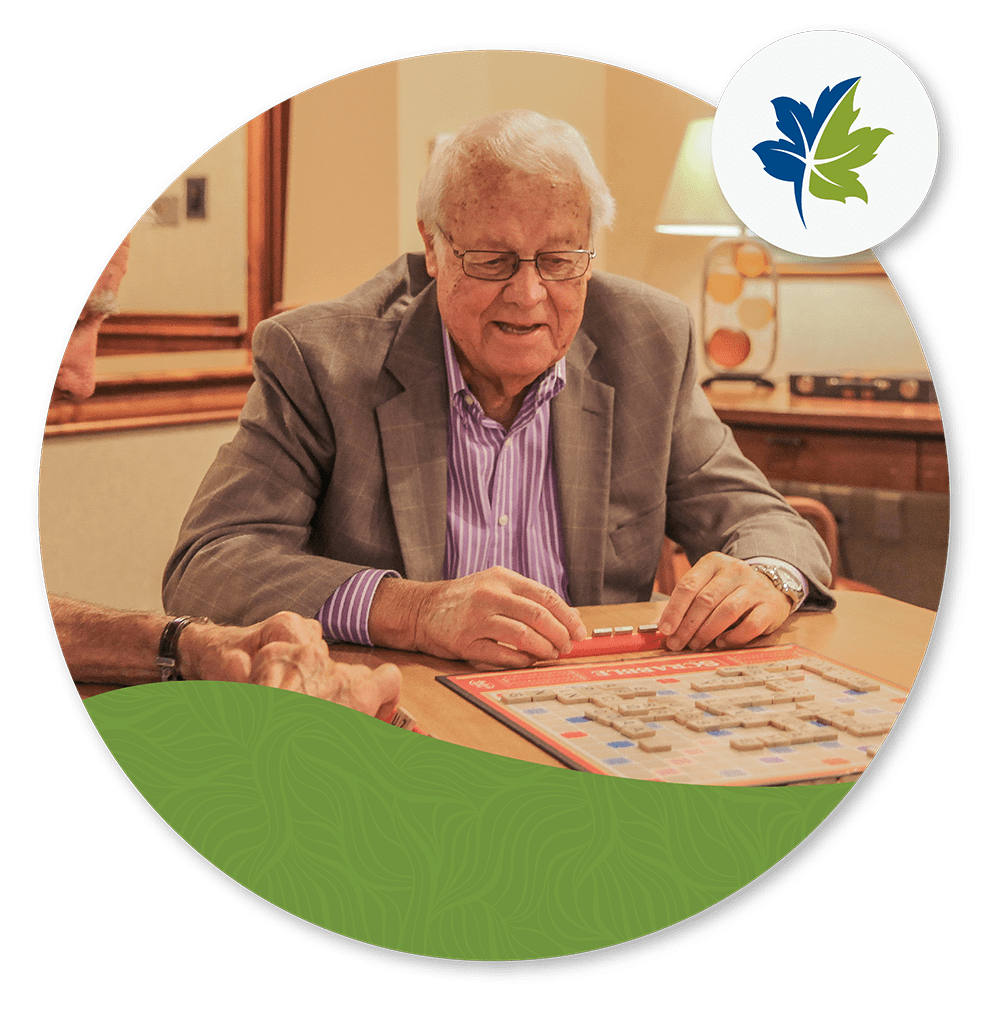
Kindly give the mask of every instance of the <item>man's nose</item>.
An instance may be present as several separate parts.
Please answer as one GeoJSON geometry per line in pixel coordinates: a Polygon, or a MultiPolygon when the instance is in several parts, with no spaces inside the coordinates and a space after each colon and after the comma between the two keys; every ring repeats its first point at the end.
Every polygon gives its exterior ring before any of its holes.
{"type": "Polygon", "coordinates": [[[516,273],[507,283],[504,293],[506,299],[519,305],[534,305],[548,297],[548,291],[539,275],[535,262],[531,260],[522,260],[516,273]]]}
{"type": "Polygon", "coordinates": [[[99,323],[90,324],[74,329],[62,359],[55,383],[56,395],[75,400],[84,400],[93,395],[96,385],[96,354],[99,323]]]}

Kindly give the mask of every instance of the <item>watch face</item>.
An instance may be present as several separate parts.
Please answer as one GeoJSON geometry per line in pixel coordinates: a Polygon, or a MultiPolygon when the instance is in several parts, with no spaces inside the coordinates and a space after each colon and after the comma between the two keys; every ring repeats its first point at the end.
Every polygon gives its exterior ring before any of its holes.
{"type": "Polygon", "coordinates": [[[771,581],[778,590],[792,599],[794,605],[798,605],[805,593],[803,585],[793,573],[785,568],[770,564],[758,564],[753,567],[771,581]]]}
{"type": "Polygon", "coordinates": [[[802,584],[793,573],[783,568],[775,568],[775,570],[784,583],[787,589],[797,595],[801,595],[804,590],[802,584]]]}

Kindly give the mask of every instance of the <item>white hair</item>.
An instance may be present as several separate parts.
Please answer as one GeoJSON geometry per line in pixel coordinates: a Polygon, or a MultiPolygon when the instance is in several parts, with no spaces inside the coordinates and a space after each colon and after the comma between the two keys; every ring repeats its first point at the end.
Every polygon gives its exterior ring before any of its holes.
{"type": "Polygon", "coordinates": [[[92,314],[105,315],[117,314],[119,310],[118,300],[114,292],[107,288],[91,294],[85,305],[85,311],[92,314]]]}
{"type": "Polygon", "coordinates": [[[465,124],[456,134],[440,139],[434,150],[418,191],[417,218],[428,229],[436,229],[450,190],[473,162],[483,161],[512,170],[518,170],[532,176],[541,175],[580,180],[589,198],[591,237],[601,229],[612,225],[615,214],[615,202],[606,183],[597,168],[581,134],[570,124],[528,110],[510,110],[492,114],[465,124]]]}

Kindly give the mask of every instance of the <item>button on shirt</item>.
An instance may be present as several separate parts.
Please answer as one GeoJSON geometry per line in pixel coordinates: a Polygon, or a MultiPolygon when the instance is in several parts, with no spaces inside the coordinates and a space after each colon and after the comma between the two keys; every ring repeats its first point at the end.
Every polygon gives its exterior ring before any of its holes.
{"type": "MultiPolygon", "coordinates": [[[[564,601],[568,601],[568,582],[559,517],[557,486],[551,446],[551,400],[565,386],[566,364],[561,359],[528,387],[522,406],[509,430],[487,416],[464,382],[447,330],[442,329],[449,394],[447,525],[443,578],[455,579],[499,565],[524,575],[556,591],[564,601]]],[[[328,638],[369,645],[368,616],[375,591],[383,576],[401,576],[395,571],[367,570],[359,572],[337,589],[316,614],[328,638]]]]}

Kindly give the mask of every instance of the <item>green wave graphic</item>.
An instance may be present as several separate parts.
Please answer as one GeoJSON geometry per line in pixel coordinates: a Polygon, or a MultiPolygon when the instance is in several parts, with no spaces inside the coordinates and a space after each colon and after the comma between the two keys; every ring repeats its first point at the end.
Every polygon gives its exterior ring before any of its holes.
{"type": "Polygon", "coordinates": [[[564,770],[503,758],[419,736],[324,701],[281,690],[218,682],[186,682],[135,687],[93,697],[85,705],[103,738],[131,781],[172,828],[222,871],[258,895],[310,922],[344,935],[400,951],[458,959],[505,960],[550,957],[600,948],[654,932],[714,904],[754,879],[795,847],[828,815],[851,787],[847,784],[782,788],[730,788],[652,783],[564,770]]]}

